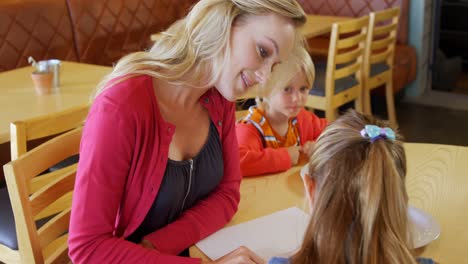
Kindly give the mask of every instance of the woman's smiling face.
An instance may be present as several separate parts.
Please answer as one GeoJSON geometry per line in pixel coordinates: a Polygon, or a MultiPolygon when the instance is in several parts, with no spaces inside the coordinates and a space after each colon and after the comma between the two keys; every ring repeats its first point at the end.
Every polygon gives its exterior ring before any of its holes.
{"type": "Polygon", "coordinates": [[[218,91],[229,101],[235,101],[238,97],[257,84],[265,81],[269,76],[275,64],[280,63],[288,57],[294,45],[295,35],[295,29],[292,21],[288,19],[275,14],[260,16],[249,16],[239,23],[233,26],[230,41],[231,50],[227,61],[215,86],[218,91]]]}

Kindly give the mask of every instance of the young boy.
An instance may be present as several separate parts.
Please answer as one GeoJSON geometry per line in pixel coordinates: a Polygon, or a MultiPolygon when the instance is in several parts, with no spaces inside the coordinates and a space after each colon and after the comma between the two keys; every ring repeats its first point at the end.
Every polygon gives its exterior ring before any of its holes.
{"type": "Polygon", "coordinates": [[[298,48],[290,60],[276,66],[271,78],[266,84],[270,93],[262,98],[261,103],[258,99],[257,105],[250,107],[249,112],[236,126],[237,138],[239,142],[241,170],[243,176],[255,176],[263,174],[284,171],[308,157],[313,143],[324,129],[327,124],[326,120],[319,118],[314,114],[304,109],[305,103],[314,79],[314,67],[311,59],[305,48],[298,48]]]}

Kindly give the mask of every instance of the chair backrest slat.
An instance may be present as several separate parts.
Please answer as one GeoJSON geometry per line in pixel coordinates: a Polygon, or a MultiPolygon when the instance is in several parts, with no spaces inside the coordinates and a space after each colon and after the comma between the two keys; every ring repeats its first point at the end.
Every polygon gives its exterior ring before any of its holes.
{"type": "Polygon", "coordinates": [[[374,36],[378,36],[387,35],[391,33],[389,32],[396,30],[397,28],[397,23],[394,23],[392,20],[391,24],[384,25],[380,26],[376,25],[374,28],[373,33],[374,36]]]}
{"type": "Polygon", "coordinates": [[[55,216],[50,220],[43,226],[38,230],[39,242],[42,248],[46,248],[49,244],[68,231],[70,216],[71,209],[68,208],[55,216]]]}
{"type": "Polygon", "coordinates": [[[343,34],[350,33],[362,30],[363,28],[367,28],[368,24],[368,20],[369,18],[368,16],[365,16],[358,18],[341,22],[337,23],[339,24],[338,31],[339,34],[343,34]]]}
{"type": "Polygon", "coordinates": [[[379,22],[396,18],[398,19],[399,13],[400,13],[400,9],[397,7],[393,7],[395,8],[389,8],[381,11],[371,12],[371,14],[378,14],[375,18],[375,22],[379,22]]]}
{"type": "Polygon", "coordinates": [[[370,64],[374,64],[378,63],[385,62],[392,56],[392,51],[390,50],[386,50],[385,52],[373,55],[370,56],[369,62],[370,64]]]}
{"type": "Polygon", "coordinates": [[[64,175],[63,175],[39,190],[30,197],[32,212],[33,216],[35,216],[53,202],[57,200],[69,192],[73,190],[74,186],[76,171],[71,171],[64,175]]]}
{"type": "Polygon", "coordinates": [[[376,40],[372,42],[370,47],[372,51],[373,52],[378,51],[384,49],[388,49],[388,46],[395,42],[395,37],[389,36],[387,37],[382,39],[376,40]]]}
{"type": "Polygon", "coordinates": [[[10,123],[10,130],[11,154],[11,159],[14,160],[27,152],[27,142],[31,140],[37,139],[59,134],[73,129],[82,125],[87,115],[89,109],[89,105],[81,105],[56,113],[29,119],[30,120],[17,121],[10,123]]]}
{"type": "Polygon", "coordinates": [[[43,209],[43,210],[36,215],[35,216],[33,220],[38,221],[47,217],[49,217],[53,216],[70,207],[70,205],[72,201],[73,192],[71,191],[62,196],[43,209]]]}
{"type": "Polygon", "coordinates": [[[45,263],[49,264],[56,264],[71,263],[71,262],[68,256],[68,243],[67,245],[68,238],[68,234],[64,234],[48,246],[44,252],[45,263]]]}
{"type": "Polygon", "coordinates": [[[336,55],[335,62],[337,64],[344,64],[355,61],[356,60],[361,56],[362,56],[364,49],[360,47],[350,52],[349,52],[336,55]]]}
{"type": "Polygon", "coordinates": [[[354,36],[338,40],[337,44],[337,48],[339,49],[343,49],[355,47],[356,47],[360,42],[361,44],[364,40],[365,42],[366,36],[361,34],[354,36]]]}
{"type": "Polygon", "coordinates": [[[31,194],[37,191],[44,186],[58,177],[69,171],[74,170],[76,170],[77,165],[73,163],[73,165],[57,169],[57,170],[47,173],[41,175],[41,177],[36,177],[32,179],[30,185],[29,190],[30,195],[31,194]]]}
{"type": "Polygon", "coordinates": [[[27,140],[35,139],[57,134],[66,131],[70,130],[79,126],[83,124],[83,122],[87,115],[89,107],[87,105],[75,107],[59,112],[46,116],[41,116],[41,117],[29,120],[26,124],[26,128],[27,132],[26,134],[27,140]]]}
{"type": "Polygon", "coordinates": [[[352,75],[361,70],[361,63],[356,62],[348,66],[335,70],[334,77],[335,80],[338,79],[346,77],[352,75]]]}

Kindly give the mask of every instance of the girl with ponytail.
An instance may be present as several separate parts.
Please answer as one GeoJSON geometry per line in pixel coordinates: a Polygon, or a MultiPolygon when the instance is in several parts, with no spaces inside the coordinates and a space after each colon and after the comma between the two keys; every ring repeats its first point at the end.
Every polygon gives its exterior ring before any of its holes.
{"type": "MultiPolygon", "coordinates": [[[[202,0],[193,6],[188,15],[171,26],[150,50],[134,53],[122,58],[97,88],[83,132],[79,162],[74,190],[69,235],[69,255],[74,263],[200,263],[199,259],[187,258],[187,248],[226,225],[235,213],[239,202],[240,169],[238,148],[235,132],[234,100],[253,86],[266,80],[274,67],[288,57],[297,41],[297,28],[305,23],[305,13],[295,0],[202,0]]],[[[247,248],[240,248],[215,262],[220,263],[258,263],[263,261],[247,248]]]]}
{"type": "MultiPolygon", "coordinates": [[[[363,115],[355,111],[350,111],[329,125],[316,141],[309,163],[309,171],[303,180],[311,211],[311,220],[305,234],[303,243],[298,252],[289,259],[273,258],[270,263],[308,264],[312,263],[329,264],[377,264],[418,263],[412,252],[412,240],[409,230],[408,213],[408,197],[405,186],[406,168],[406,160],[401,136],[385,122],[377,120],[370,116],[363,115]]],[[[426,263],[434,263],[430,259],[420,259],[426,263]]]]}

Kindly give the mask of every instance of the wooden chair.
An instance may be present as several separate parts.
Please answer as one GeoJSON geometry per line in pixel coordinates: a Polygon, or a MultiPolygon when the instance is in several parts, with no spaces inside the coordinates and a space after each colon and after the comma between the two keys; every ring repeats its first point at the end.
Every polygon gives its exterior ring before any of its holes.
{"type": "Polygon", "coordinates": [[[367,38],[364,59],[364,84],[363,88],[364,108],[364,112],[372,115],[370,95],[372,90],[385,84],[385,92],[387,107],[387,113],[390,121],[393,125],[397,124],[394,101],[393,88],[393,65],[397,32],[399,12],[399,8],[393,8],[377,12],[370,13],[369,26],[369,32],[367,38]]]}
{"type": "Polygon", "coordinates": [[[65,168],[39,176],[45,170],[51,166],[65,159],[78,153],[82,131],[80,127],[52,139],[46,142],[7,164],[3,166],[14,215],[21,263],[58,263],[69,262],[67,240],[71,206],[71,194],[73,190],[77,165],[73,164],[65,168]],[[39,219],[43,221],[41,226],[37,227],[39,219]]]}
{"type": "Polygon", "coordinates": [[[244,117],[248,114],[248,110],[236,110],[235,115],[236,121],[238,121],[244,117]]]}
{"type": "Polygon", "coordinates": [[[331,122],[336,119],[336,113],[339,107],[351,101],[355,101],[357,111],[362,111],[362,68],[369,16],[359,18],[333,24],[330,40],[327,63],[315,62],[316,74],[315,83],[308,96],[306,104],[308,108],[324,110],[327,120],[331,122]]]}
{"type": "Polygon", "coordinates": [[[49,115],[42,116],[26,120],[16,121],[10,124],[11,157],[13,161],[21,155],[27,152],[27,143],[32,140],[51,136],[59,134],[78,127],[82,125],[88,113],[89,107],[88,105],[82,105],[49,115]]]}
{"type": "MultiPolygon", "coordinates": [[[[27,143],[32,140],[46,138],[82,126],[88,112],[89,105],[79,106],[60,112],[54,114],[21,121],[17,121],[10,124],[11,156],[12,160],[16,160],[20,156],[27,152],[27,143]]],[[[9,263],[21,263],[19,248],[18,237],[16,230],[12,207],[7,188],[0,188],[0,207],[2,214],[0,221],[0,262],[9,263]]],[[[64,167],[68,164],[77,163],[77,157],[73,156],[58,165],[53,165],[48,169],[55,170],[64,167]]],[[[44,184],[53,180],[55,176],[52,174],[46,177],[38,177],[35,184],[44,184]]],[[[67,203],[71,196],[63,198],[57,203],[67,203]]],[[[45,221],[38,221],[37,224],[40,225],[45,221]]]]}

